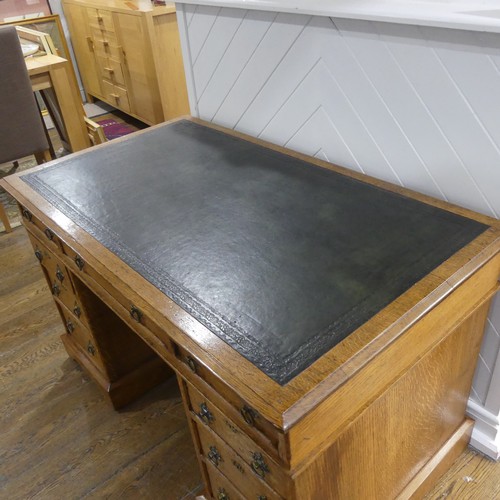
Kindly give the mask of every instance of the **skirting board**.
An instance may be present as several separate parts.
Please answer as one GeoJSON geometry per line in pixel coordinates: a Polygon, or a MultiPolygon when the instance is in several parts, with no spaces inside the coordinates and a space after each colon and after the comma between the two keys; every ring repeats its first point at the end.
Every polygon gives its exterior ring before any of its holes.
{"type": "Polygon", "coordinates": [[[471,446],[494,460],[500,460],[500,416],[492,413],[475,402],[469,399],[467,409],[467,414],[476,421],[473,430],[470,443],[471,446]]]}

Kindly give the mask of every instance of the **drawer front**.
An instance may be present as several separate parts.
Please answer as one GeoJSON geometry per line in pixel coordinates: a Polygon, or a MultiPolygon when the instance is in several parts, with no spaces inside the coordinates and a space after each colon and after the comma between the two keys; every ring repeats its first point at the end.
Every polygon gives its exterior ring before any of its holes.
{"type": "Polygon", "coordinates": [[[90,26],[92,38],[94,41],[98,41],[102,42],[106,41],[111,43],[118,47],[119,44],[116,35],[113,31],[108,31],[104,30],[99,26],[94,24],[90,26]]]}
{"type": "Polygon", "coordinates": [[[197,379],[200,379],[213,388],[217,393],[221,395],[221,400],[218,404],[223,413],[230,416],[233,421],[247,433],[253,435],[259,442],[265,441],[264,446],[279,460],[280,432],[269,422],[259,415],[255,410],[236,394],[230,390],[208,369],[198,360],[181,346],[174,345],[175,352],[177,357],[181,363],[185,364],[193,375],[193,385],[198,386],[197,379]]]}
{"type": "Polygon", "coordinates": [[[86,314],[79,301],[77,296],[71,296],[64,294],[55,297],[58,302],[65,306],[65,308],[73,314],[76,319],[86,327],[89,327],[89,323],[86,314]]]}
{"type": "Polygon", "coordinates": [[[78,320],[64,305],[59,304],[62,315],[64,318],[64,322],[67,334],[71,339],[85,351],[90,359],[99,366],[104,367],[103,362],[95,341],[90,332],[78,320]]]}
{"type": "Polygon", "coordinates": [[[110,31],[114,31],[114,25],[113,21],[112,12],[100,9],[87,8],[87,14],[89,22],[91,25],[100,27],[101,29],[110,31]]]}
{"type": "Polygon", "coordinates": [[[115,303],[108,303],[108,306],[123,320],[142,337],[146,339],[153,335],[158,340],[153,348],[157,351],[159,355],[166,358],[171,363],[174,358],[173,348],[166,332],[140,309],[130,302],[132,301],[120,293],[108,282],[103,280],[101,275],[91,266],[71,247],[67,243],[63,242],[63,248],[66,255],[65,260],[69,269],[71,270],[76,278],[75,281],[80,277],[83,282],[87,281],[88,285],[98,296],[104,292],[109,298],[102,298],[105,302],[112,298],[115,303]]]}
{"type": "Polygon", "coordinates": [[[283,498],[270,488],[260,476],[261,472],[260,469],[255,470],[241,457],[220,438],[214,433],[205,428],[205,426],[196,424],[197,431],[200,439],[202,453],[206,462],[209,462],[230,480],[246,498],[260,498],[264,497],[270,500],[279,500],[283,498]]]}
{"type": "Polygon", "coordinates": [[[28,210],[20,205],[20,210],[24,220],[24,224],[27,230],[38,237],[42,241],[51,249],[57,253],[62,253],[62,242],[59,237],[28,210]]]}
{"type": "Polygon", "coordinates": [[[120,46],[115,43],[102,39],[93,39],[94,49],[97,55],[103,57],[101,56],[109,57],[113,58],[117,60],[121,60],[122,56],[122,50],[120,46]]]}
{"type": "Polygon", "coordinates": [[[130,106],[127,91],[121,87],[105,80],[104,79],[103,86],[104,94],[107,100],[114,105],[119,108],[125,111],[130,111],[130,106]]]}
{"type": "Polygon", "coordinates": [[[98,65],[101,75],[102,79],[107,80],[116,85],[126,86],[125,80],[121,63],[120,62],[107,57],[97,56],[98,65]]]}
{"type": "Polygon", "coordinates": [[[44,269],[52,294],[66,304],[73,304],[76,298],[68,269],[65,266],[54,254],[51,250],[32,234],[27,232],[33,246],[35,255],[44,269]]]}
{"type": "MultiPolygon", "coordinates": [[[[229,480],[214,467],[207,463],[207,471],[209,476],[211,491],[212,489],[212,499],[217,500],[246,500],[234,487],[229,480]]],[[[264,498],[259,500],[265,500],[264,498]]]]}
{"type": "Polygon", "coordinates": [[[278,466],[273,460],[277,458],[276,453],[272,453],[274,450],[265,445],[267,441],[265,437],[256,443],[245,431],[246,430],[236,423],[227,415],[228,411],[223,411],[216,405],[191,385],[188,382],[186,385],[189,398],[189,407],[194,417],[202,424],[209,427],[220,436],[232,447],[236,450],[246,450],[250,449],[259,450],[264,456],[271,450],[271,456],[268,456],[268,460],[278,466]],[[262,449],[259,445],[264,445],[262,449]]]}

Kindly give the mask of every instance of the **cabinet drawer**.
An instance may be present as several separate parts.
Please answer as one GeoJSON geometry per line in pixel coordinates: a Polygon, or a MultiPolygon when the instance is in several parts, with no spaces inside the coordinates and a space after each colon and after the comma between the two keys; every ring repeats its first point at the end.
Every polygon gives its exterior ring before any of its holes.
{"type": "Polygon", "coordinates": [[[125,111],[130,111],[130,106],[127,91],[123,88],[108,81],[104,80],[103,82],[103,87],[104,95],[109,102],[119,108],[125,111]]]}
{"type": "Polygon", "coordinates": [[[115,85],[126,86],[121,62],[102,56],[97,56],[98,64],[102,79],[107,80],[111,82],[115,85]]]}
{"type": "MultiPolygon", "coordinates": [[[[228,479],[209,463],[207,463],[206,466],[209,477],[211,490],[212,490],[212,499],[217,500],[246,500],[234,487],[228,479]]],[[[265,500],[264,498],[259,500],[265,500]]]]}
{"type": "Polygon", "coordinates": [[[95,25],[90,26],[91,30],[92,38],[94,42],[108,42],[115,46],[119,46],[120,45],[114,32],[106,31],[95,25]]]}
{"type": "Polygon", "coordinates": [[[115,43],[102,39],[93,39],[94,49],[95,53],[99,56],[111,57],[119,61],[122,57],[122,50],[120,46],[115,43]]]}
{"type": "Polygon", "coordinates": [[[91,8],[87,8],[87,13],[89,24],[100,27],[101,29],[109,31],[114,31],[114,26],[112,13],[109,11],[98,9],[91,8]]]}
{"type": "Polygon", "coordinates": [[[205,426],[196,424],[196,428],[200,439],[201,447],[201,452],[206,462],[209,462],[228,478],[246,498],[259,498],[264,497],[270,500],[280,500],[282,497],[272,490],[269,485],[265,483],[266,477],[261,477],[271,473],[263,471],[260,467],[268,467],[259,454],[254,453],[248,457],[252,465],[248,464],[246,458],[238,455],[233,449],[226,445],[224,441],[214,433],[208,430],[205,426]]]}

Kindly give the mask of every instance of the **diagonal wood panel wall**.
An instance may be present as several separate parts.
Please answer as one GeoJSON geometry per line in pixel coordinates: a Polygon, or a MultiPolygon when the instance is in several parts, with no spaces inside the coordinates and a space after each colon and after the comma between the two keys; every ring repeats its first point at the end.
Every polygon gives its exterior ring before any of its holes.
{"type": "MultiPolygon", "coordinates": [[[[496,34],[301,15],[190,5],[178,5],[180,27],[192,114],[228,127],[478,211],[494,217],[500,217],[500,35],[496,34]]],[[[491,311],[470,399],[491,415],[500,415],[500,324],[500,300],[497,296],[491,311]]]]}

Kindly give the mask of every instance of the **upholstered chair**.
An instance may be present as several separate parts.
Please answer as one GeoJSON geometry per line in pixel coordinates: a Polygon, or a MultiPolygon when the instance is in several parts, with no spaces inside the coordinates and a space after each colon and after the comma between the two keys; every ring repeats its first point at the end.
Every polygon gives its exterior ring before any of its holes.
{"type": "MultiPolygon", "coordinates": [[[[38,107],[35,100],[18,36],[14,26],[0,27],[0,163],[10,162],[34,154],[38,164],[50,160],[49,147],[38,107]]],[[[4,224],[6,230],[10,231],[10,225],[4,209],[0,202],[0,218],[4,224]]]]}

